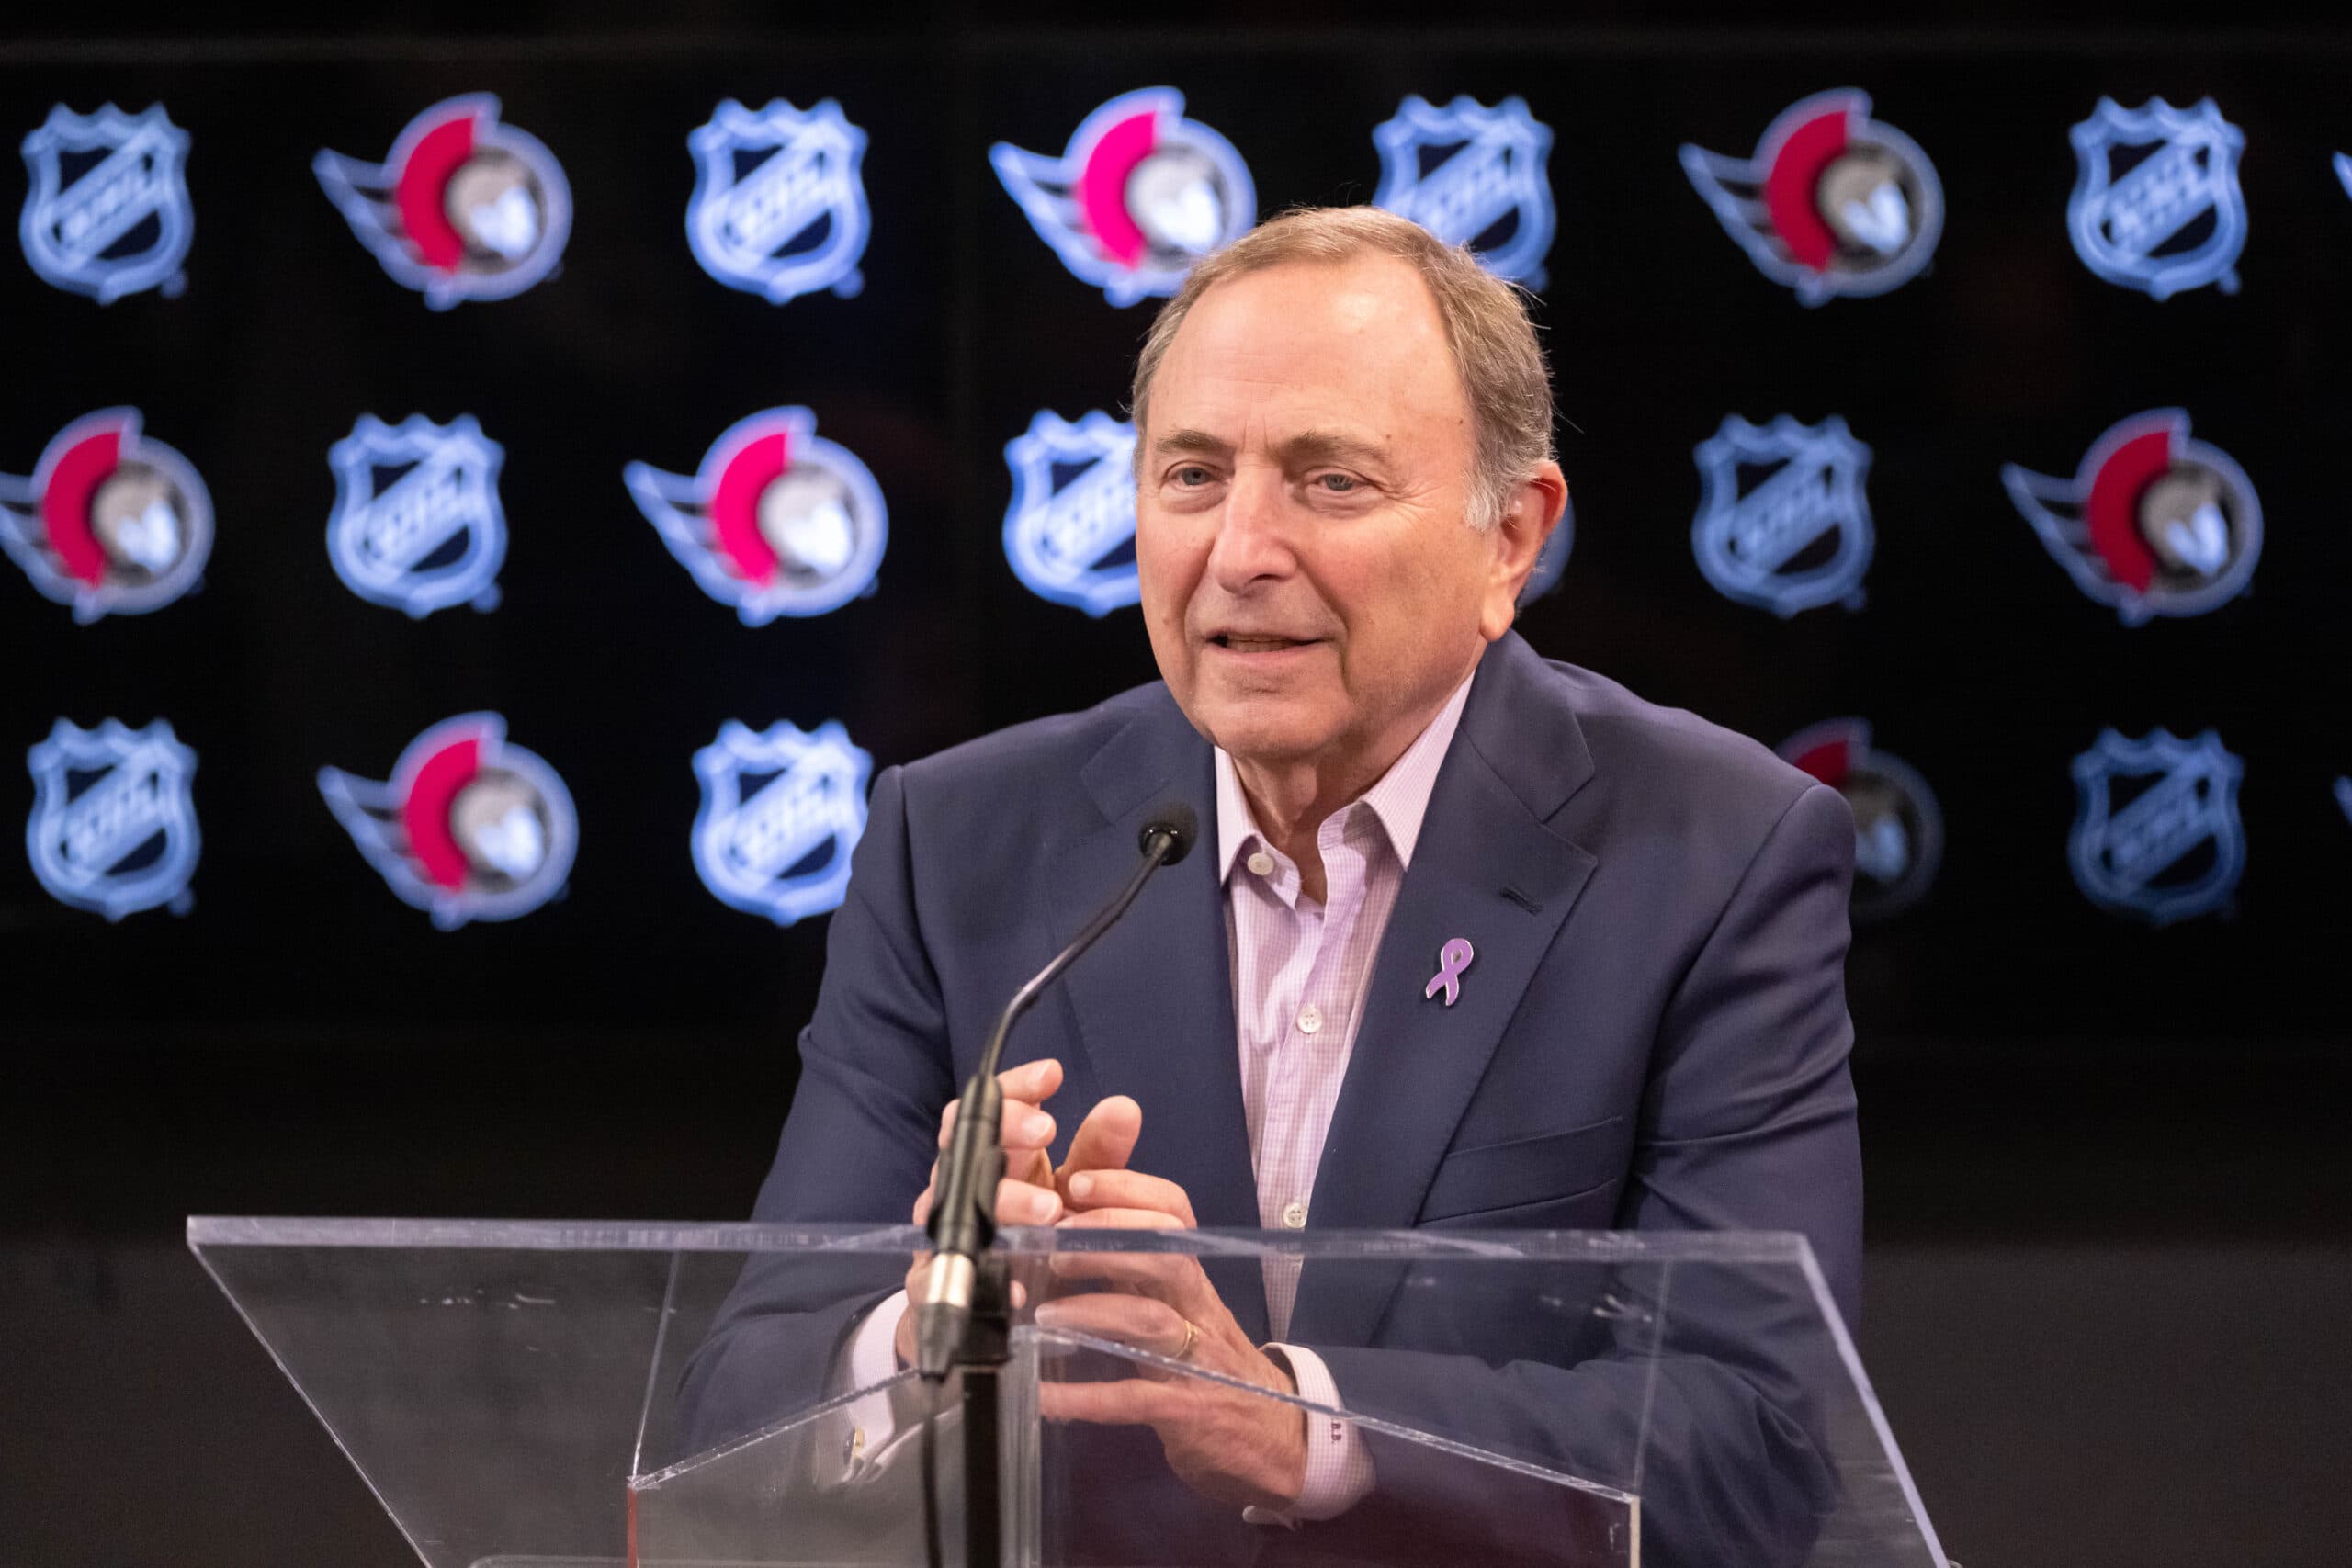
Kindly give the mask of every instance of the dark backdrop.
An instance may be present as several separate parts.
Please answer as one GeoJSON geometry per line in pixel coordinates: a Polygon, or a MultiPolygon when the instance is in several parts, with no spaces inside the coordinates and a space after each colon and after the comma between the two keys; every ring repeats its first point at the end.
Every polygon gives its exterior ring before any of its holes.
{"type": "MultiPolygon", "coordinates": [[[[2342,481],[2352,208],[2327,159],[2352,142],[2344,37],[2224,31],[2185,13],[2171,29],[1839,29],[1411,31],[1408,20],[1281,33],[1214,14],[1124,32],[1051,8],[998,17],[944,7],[916,36],[689,9],[650,34],[639,18],[435,16],[191,36],[21,35],[0,53],[0,130],[29,130],[52,105],[164,104],[194,138],[187,290],[96,307],[0,261],[0,471],[23,473],[68,419],[128,402],[205,475],[220,535],[202,592],[155,614],[79,626],[8,570],[0,584],[0,749],[30,746],[56,719],[167,718],[195,750],[205,845],[191,912],[107,922],[50,901],[20,856],[0,857],[6,1308],[48,1371],[16,1384],[0,1484],[45,1560],[280,1562],[376,1527],[252,1347],[171,1247],[188,1211],[726,1215],[746,1209],[793,1083],[790,1041],[821,974],[823,919],[782,931],[709,897],[685,852],[697,795],[687,759],[724,721],[842,719],[879,767],[1151,678],[1134,611],[1095,621],[1028,594],[1003,560],[1004,445],[1039,410],[1118,409],[1148,306],[1119,311],[1058,265],[987,167],[992,141],[1050,152],[1106,96],[1165,82],[1249,161],[1261,206],[1367,200],[1379,173],[1370,132],[1405,94],[1521,96],[1549,127],[1559,225],[1542,302],[1578,528],[1564,587],[1523,617],[1534,645],[1766,740],[1852,714],[1933,785],[1950,834],[1940,879],[1918,908],[1859,937],[1849,970],[1873,1199],[1870,1357],[1947,1541],[1964,1560],[2161,1562],[2199,1529],[2274,1562],[2322,1537],[2296,1479],[2346,1455],[2305,1362],[2342,1373],[2343,1341],[2265,1313],[2283,1268],[2314,1325],[2346,1300],[2341,887],[2352,839],[2329,787],[2352,763],[2338,601],[2352,579],[2342,481]],[[892,528],[876,593],[825,616],[746,629],[670,558],[619,482],[628,458],[685,473],[728,423],[797,402],[876,472],[892,528]],[[1888,297],[1804,309],[1740,255],[1680,173],[1678,143],[1742,154],[1789,102],[1857,85],[1936,163],[1949,215],[1931,270],[1888,297]],[[426,724],[488,707],[568,780],[582,833],[568,895],[522,919],[438,932],[363,864],[312,783],[324,762],[378,778],[426,724]],[[2251,475],[2267,526],[2252,592],[2206,616],[2130,628],[2076,592],[2003,494],[2003,461],[2062,475],[2115,419],[2177,403],[2251,475]],[[565,165],[578,214],[560,275],[517,299],[431,313],[361,250],[309,172],[319,147],[374,159],[426,104],[487,89],[565,165]],[[834,99],[865,130],[875,226],[861,294],[773,306],[710,280],[684,245],[688,132],[722,99],[834,99]],[[1693,446],[1729,414],[1842,416],[1874,451],[1869,604],[1779,619],[1717,596],[1692,565],[1693,446]],[[2244,289],[2154,301],[2095,279],[2066,244],[2067,129],[2100,96],[2214,98],[2246,134],[2244,289]],[[413,621],[345,592],[325,559],[329,447],[360,414],[474,414],[505,448],[503,604],[413,621]],[[2248,867],[2233,910],[2159,931],[2093,908],[2066,874],[2072,760],[2101,728],[2218,731],[2244,761],[2248,867]],[[288,1465],[317,1499],[266,1507],[238,1476],[288,1465]],[[2188,1382],[2181,1361],[2227,1346],[2229,1369],[2188,1382]]],[[[0,769],[0,818],[30,810],[30,775],[0,769]]]]}

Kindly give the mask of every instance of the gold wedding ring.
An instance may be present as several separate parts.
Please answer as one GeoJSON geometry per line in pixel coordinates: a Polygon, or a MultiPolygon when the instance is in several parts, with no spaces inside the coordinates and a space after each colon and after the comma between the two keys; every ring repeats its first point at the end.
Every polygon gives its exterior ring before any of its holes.
{"type": "Polygon", "coordinates": [[[1197,1340],[1198,1335],[1197,1327],[1191,1320],[1185,1319],[1186,1335],[1183,1345],[1171,1359],[1182,1361],[1188,1359],[1197,1340]]]}

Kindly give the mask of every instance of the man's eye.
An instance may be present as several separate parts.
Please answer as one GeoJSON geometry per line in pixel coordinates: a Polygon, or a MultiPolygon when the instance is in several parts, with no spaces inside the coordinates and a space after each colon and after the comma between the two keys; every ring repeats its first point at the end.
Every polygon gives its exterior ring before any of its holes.
{"type": "Polygon", "coordinates": [[[1212,481],[1213,477],[1206,468],[1199,466],[1187,466],[1173,471],[1171,478],[1180,487],[1197,488],[1212,481]]]}
{"type": "Polygon", "coordinates": [[[1349,474],[1334,472],[1317,476],[1314,483],[1326,489],[1328,492],[1337,494],[1349,493],[1361,488],[1361,480],[1349,474]]]}

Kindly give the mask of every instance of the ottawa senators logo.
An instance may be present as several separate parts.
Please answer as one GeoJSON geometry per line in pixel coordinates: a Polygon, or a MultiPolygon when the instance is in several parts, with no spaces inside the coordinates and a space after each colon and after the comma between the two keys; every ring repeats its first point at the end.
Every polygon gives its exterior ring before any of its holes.
{"type": "Polygon", "coordinates": [[[2155,615],[2186,616],[2207,612],[2245,592],[2261,551],[2262,518],[2259,502],[2243,469],[2218,447],[2190,439],[2188,414],[2177,409],[2151,411],[2120,421],[2091,446],[2072,479],[2059,479],[2006,464],[2001,475],[2014,504],[2086,596],[2115,607],[2125,625],[2141,625],[2155,615]]]}
{"type": "Polygon", "coordinates": [[[562,779],[540,757],[505,740],[505,720],[492,712],[455,716],[424,731],[404,749],[388,782],[370,781],[329,766],[317,778],[327,804],[372,866],[401,899],[430,913],[435,926],[448,931],[473,919],[505,920],[535,910],[561,889],[574,859],[578,819],[562,779]]]}
{"type": "Polygon", "coordinates": [[[1059,157],[1036,154],[1001,141],[990,149],[991,164],[1036,231],[1076,277],[1103,289],[1110,303],[1124,308],[1149,296],[1173,296],[1196,261],[1242,236],[1256,220],[1256,197],[1249,170],[1229,141],[1205,125],[1182,118],[1183,96],[1173,88],[1155,87],[1127,93],[1102,105],[1082,120],[1059,157]]]}
{"type": "Polygon", "coordinates": [[[571,226],[571,194],[560,166],[538,140],[499,120],[499,99],[487,94],[448,98],[423,112],[402,130],[381,165],[322,150],[312,168],[330,198],[393,279],[423,293],[429,307],[445,310],[466,299],[499,299],[521,293],[548,276],[559,262],[571,226]]]}
{"type": "Polygon", "coordinates": [[[872,590],[888,537],[888,516],[879,488],[867,468],[844,447],[817,436],[814,412],[797,406],[767,410],[741,421],[718,437],[693,476],[671,473],[639,461],[627,465],[623,478],[644,514],[703,591],[718,603],[732,604],[746,626],[762,626],[777,617],[822,615],[872,590]]]}
{"type": "Polygon", "coordinates": [[[213,516],[209,495],[193,466],[177,451],[143,434],[138,409],[114,408],[85,415],[51,438],[28,479],[0,473],[0,546],[47,598],[71,606],[75,621],[86,624],[108,614],[143,614],[172,603],[197,584],[212,544],[213,516]]]}
{"type": "Polygon", "coordinates": [[[1910,908],[1928,891],[1940,864],[1944,829],[1939,806],[1925,779],[1908,763],[1871,745],[1870,726],[1857,718],[1841,718],[1812,726],[1783,742],[1777,751],[1782,759],[1842,794],[1851,809],[1855,826],[1855,870],[1849,909],[1857,924],[1882,920],[1910,908]]]}
{"type": "Polygon", "coordinates": [[[1918,274],[1932,255],[1942,227],[1943,197],[1935,169],[1916,143],[1897,130],[1871,118],[1868,95],[1849,89],[1821,93],[1790,107],[1770,123],[1750,160],[1733,159],[1687,143],[1679,150],[1683,168],[1726,231],[1768,278],[1794,289],[1801,303],[1817,305],[1836,297],[1886,293],[1918,274]]]}

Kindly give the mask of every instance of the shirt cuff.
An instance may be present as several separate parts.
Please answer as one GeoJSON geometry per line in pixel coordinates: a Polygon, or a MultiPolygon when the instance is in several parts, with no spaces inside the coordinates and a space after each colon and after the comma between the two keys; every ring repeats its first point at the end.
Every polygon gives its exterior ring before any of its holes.
{"type": "MultiPolygon", "coordinates": [[[[921,1385],[902,1382],[849,1402],[831,1416],[842,1432],[837,1451],[842,1456],[841,1483],[854,1483],[876,1479],[902,1455],[910,1439],[917,1435],[922,1415],[921,1385]]],[[[896,1378],[902,1371],[896,1351],[896,1330],[910,1303],[902,1289],[878,1302],[853,1330],[840,1369],[840,1393],[875,1387],[896,1378]]],[[[954,1411],[942,1416],[943,1423],[954,1421],[954,1411]]]]}
{"type": "MultiPolygon", "coordinates": [[[[1374,1480],[1371,1458],[1355,1423],[1307,1411],[1307,1456],[1299,1498],[1286,1509],[1250,1507],[1243,1512],[1247,1523],[1288,1525],[1329,1519],[1348,1511],[1372,1491],[1374,1480]]],[[[1345,1410],[1327,1367],[1315,1352],[1295,1345],[1271,1344],[1263,1348],[1268,1355],[1290,1370],[1299,1399],[1329,1410],[1345,1410]]]]}

